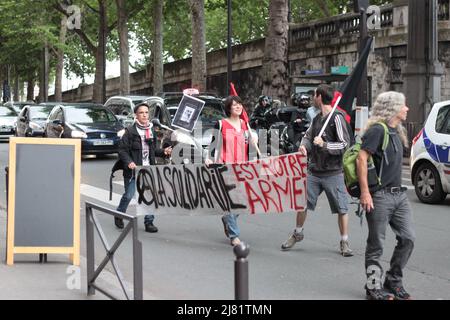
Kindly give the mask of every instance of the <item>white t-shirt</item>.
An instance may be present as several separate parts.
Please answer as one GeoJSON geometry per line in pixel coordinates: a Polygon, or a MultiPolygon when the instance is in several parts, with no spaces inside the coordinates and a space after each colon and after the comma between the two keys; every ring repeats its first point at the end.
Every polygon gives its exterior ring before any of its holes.
{"type": "Polygon", "coordinates": [[[142,148],[142,166],[146,166],[150,165],[149,156],[149,145],[146,141],[146,139],[151,139],[153,138],[153,136],[151,128],[151,124],[148,130],[149,137],[147,138],[146,135],[146,130],[140,129],[140,128],[136,126],[137,131],[139,134],[141,138],[142,148]]]}

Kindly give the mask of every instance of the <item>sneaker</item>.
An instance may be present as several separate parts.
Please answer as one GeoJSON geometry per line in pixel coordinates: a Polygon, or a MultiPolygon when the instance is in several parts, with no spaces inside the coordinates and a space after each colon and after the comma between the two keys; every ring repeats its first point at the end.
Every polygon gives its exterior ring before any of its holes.
{"type": "Polygon", "coordinates": [[[147,223],[149,224],[145,224],[145,232],[154,233],[158,232],[158,228],[157,227],[152,224],[154,223],[147,223]]]}
{"type": "Polygon", "coordinates": [[[122,229],[124,228],[124,224],[123,219],[115,217],[114,218],[114,223],[117,228],[122,229]]]}
{"type": "Polygon", "coordinates": [[[345,257],[349,257],[353,256],[353,251],[350,249],[348,241],[342,241],[341,239],[340,244],[340,251],[341,255],[345,257]]]}
{"type": "Polygon", "coordinates": [[[227,238],[229,238],[229,234],[226,221],[225,222],[224,216],[221,217],[224,229],[224,232],[227,238]]]}
{"type": "Polygon", "coordinates": [[[240,244],[241,242],[239,238],[238,237],[234,237],[236,238],[231,239],[230,243],[233,247],[240,244]]]}
{"type": "Polygon", "coordinates": [[[299,233],[297,233],[294,229],[294,231],[285,242],[281,245],[281,249],[284,250],[288,250],[292,248],[295,244],[296,243],[302,241],[304,237],[303,231],[299,233]]]}
{"type": "Polygon", "coordinates": [[[369,300],[394,300],[394,297],[383,289],[367,289],[366,287],[366,299],[369,300]]]}
{"type": "Polygon", "coordinates": [[[384,289],[390,293],[392,293],[394,296],[395,300],[412,300],[411,295],[405,290],[403,286],[391,286],[387,283],[384,283],[384,289]]]}

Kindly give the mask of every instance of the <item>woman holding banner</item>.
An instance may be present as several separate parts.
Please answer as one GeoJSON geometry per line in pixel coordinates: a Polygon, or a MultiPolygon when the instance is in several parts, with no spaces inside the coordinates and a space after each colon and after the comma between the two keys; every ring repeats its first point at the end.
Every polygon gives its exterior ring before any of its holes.
{"type": "MultiPolygon", "coordinates": [[[[224,104],[225,111],[228,117],[222,120],[219,120],[215,127],[215,131],[210,145],[210,149],[208,153],[208,158],[204,161],[207,166],[214,163],[221,164],[240,163],[249,161],[249,142],[256,146],[257,142],[257,136],[251,132],[247,121],[244,120],[246,113],[241,100],[238,96],[231,95],[226,98],[224,104]]],[[[229,238],[232,246],[240,244],[240,230],[237,224],[237,215],[232,213],[225,213],[222,217],[225,235],[229,238]]]]}

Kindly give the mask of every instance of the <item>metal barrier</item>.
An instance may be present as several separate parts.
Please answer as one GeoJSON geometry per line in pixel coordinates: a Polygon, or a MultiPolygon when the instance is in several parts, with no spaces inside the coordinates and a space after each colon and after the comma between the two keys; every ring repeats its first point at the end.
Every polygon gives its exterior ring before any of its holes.
{"type": "Polygon", "coordinates": [[[142,260],[142,244],[138,239],[137,217],[131,216],[118,211],[109,209],[89,202],[85,202],[86,208],[86,226],[87,248],[87,279],[88,295],[94,295],[96,289],[111,299],[118,300],[114,296],[98,286],[95,282],[101,272],[107,264],[110,261],[127,300],[131,300],[125,287],[122,275],[114,259],[115,252],[132,229],[133,253],[133,269],[134,279],[133,284],[134,300],[143,300],[143,283],[142,260]],[[93,209],[106,213],[115,217],[130,221],[125,226],[122,232],[112,246],[109,245],[99,222],[93,212],[93,209]],[[96,228],[104,247],[106,251],[106,256],[95,270],[94,226],[96,228]]]}
{"type": "Polygon", "coordinates": [[[235,300],[249,300],[249,283],[248,266],[248,262],[247,257],[249,253],[249,247],[246,243],[242,242],[240,244],[235,246],[233,249],[236,258],[234,266],[235,272],[235,300]]]}

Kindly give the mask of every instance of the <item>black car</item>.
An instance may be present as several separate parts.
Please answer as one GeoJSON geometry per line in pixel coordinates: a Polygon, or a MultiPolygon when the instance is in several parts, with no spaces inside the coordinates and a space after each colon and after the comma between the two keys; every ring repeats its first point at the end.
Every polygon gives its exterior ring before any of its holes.
{"type": "Polygon", "coordinates": [[[51,112],[48,119],[44,135],[50,138],[80,138],[82,142],[82,154],[109,154],[118,152],[118,145],[120,138],[117,133],[124,128],[123,126],[111,111],[98,104],[90,104],[68,104],[55,106],[51,112]]]}
{"type": "Polygon", "coordinates": [[[47,119],[54,106],[40,105],[26,105],[21,111],[18,116],[16,132],[16,136],[21,137],[43,137],[47,119]]]}

